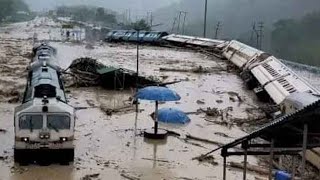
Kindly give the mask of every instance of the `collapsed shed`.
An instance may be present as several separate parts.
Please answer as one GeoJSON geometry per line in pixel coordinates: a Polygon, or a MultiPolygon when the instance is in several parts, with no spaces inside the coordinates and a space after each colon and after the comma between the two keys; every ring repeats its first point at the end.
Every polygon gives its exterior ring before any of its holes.
{"type": "Polygon", "coordinates": [[[69,68],[70,70],[69,74],[73,75],[74,84],[78,86],[101,86],[107,89],[119,90],[132,88],[135,87],[142,87],[152,85],[161,85],[160,81],[150,77],[138,76],[136,72],[131,70],[111,66],[107,66],[101,63],[94,59],[90,58],[80,58],[73,61],[69,68]]]}

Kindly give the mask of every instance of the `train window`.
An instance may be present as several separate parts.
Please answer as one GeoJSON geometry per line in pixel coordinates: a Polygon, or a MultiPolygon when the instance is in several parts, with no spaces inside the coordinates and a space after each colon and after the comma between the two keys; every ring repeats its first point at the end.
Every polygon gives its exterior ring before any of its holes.
{"type": "Polygon", "coordinates": [[[48,68],[42,68],[42,72],[48,72],[48,68]]]}
{"type": "Polygon", "coordinates": [[[50,129],[58,130],[59,129],[70,129],[70,117],[69,117],[65,115],[48,115],[47,118],[47,127],[50,129]]]}
{"type": "Polygon", "coordinates": [[[19,125],[20,129],[42,129],[43,125],[43,116],[41,115],[24,115],[19,118],[19,125]]]}

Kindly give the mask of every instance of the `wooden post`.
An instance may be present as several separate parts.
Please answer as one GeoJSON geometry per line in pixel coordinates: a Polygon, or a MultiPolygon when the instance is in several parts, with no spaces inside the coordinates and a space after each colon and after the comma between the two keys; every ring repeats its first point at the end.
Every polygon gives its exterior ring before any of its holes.
{"type": "Polygon", "coordinates": [[[295,170],[296,172],[295,165],[295,157],[293,154],[292,159],[292,174],[291,172],[292,176],[292,180],[296,179],[295,178],[295,170]]]}
{"type": "Polygon", "coordinates": [[[305,171],[306,157],[307,141],[308,129],[308,125],[306,124],[304,124],[303,139],[303,145],[302,158],[301,173],[301,178],[302,180],[306,180],[305,171]]]}
{"type": "Polygon", "coordinates": [[[223,161],[223,180],[226,180],[226,156],[222,157],[224,158],[223,161]]]}
{"type": "Polygon", "coordinates": [[[155,111],[154,116],[155,116],[154,119],[155,123],[154,128],[154,133],[157,134],[158,132],[158,116],[157,118],[158,114],[158,101],[156,101],[155,111]]]}
{"type": "Polygon", "coordinates": [[[243,176],[243,180],[246,180],[247,166],[247,157],[248,145],[248,141],[244,141],[246,142],[243,142],[242,147],[244,150],[244,161],[243,176]]]}
{"type": "Polygon", "coordinates": [[[273,180],[272,179],[273,175],[272,177],[273,164],[274,150],[274,139],[272,139],[271,142],[270,154],[269,165],[269,180],[273,180]]]}
{"type": "Polygon", "coordinates": [[[243,180],[246,180],[246,176],[247,166],[247,149],[246,147],[244,154],[244,162],[243,175],[243,180]]]}
{"type": "MultiPolygon", "coordinates": [[[[138,91],[138,85],[139,69],[139,30],[137,30],[137,48],[136,46],[137,50],[136,63],[136,94],[138,91]]],[[[138,98],[134,101],[136,101],[136,111],[137,113],[139,109],[138,108],[139,101],[138,98]]]]}

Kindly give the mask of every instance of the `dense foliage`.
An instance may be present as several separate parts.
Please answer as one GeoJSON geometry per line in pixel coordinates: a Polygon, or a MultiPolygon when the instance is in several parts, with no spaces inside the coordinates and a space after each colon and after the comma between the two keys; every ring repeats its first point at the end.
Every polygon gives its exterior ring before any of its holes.
{"type": "Polygon", "coordinates": [[[0,23],[3,22],[12,22],[24,20],[28,20],[31,15],[28,7],[23,0],[0,0],[0,23]]]}
{"type": "Polygon", "coordinates": [[[99,22],[103,24],[104,25],[116,24],[117,23],[116,16],[112,13],[108,13],[108,10],[105,9],[101,7],[97,7],[79,6],[61,6],[56,9],[57,16],[59,16],[72,17],[74,20],[88,22],[99,22]]]}
{"type": "Polygon", "coordinates": [[[287,59],[297,61],[303,63],[320,66],[320,36],[319,32],[320,26],[320,12],[309,14],[299,20],[288,19],[279,21],[274,24],[274,29],[271,33],[271,44],[272,52],[278,56],[287,59]]]}
{"type": "Polygon", "coordinates": [[[125,25],[122,26],[126,29],[142,30],[146,31],[150,31],[151,29],[150,25],[145,21],[147,20],[142,19],[140,20],[136,20],[138,21],[125,25]]]}

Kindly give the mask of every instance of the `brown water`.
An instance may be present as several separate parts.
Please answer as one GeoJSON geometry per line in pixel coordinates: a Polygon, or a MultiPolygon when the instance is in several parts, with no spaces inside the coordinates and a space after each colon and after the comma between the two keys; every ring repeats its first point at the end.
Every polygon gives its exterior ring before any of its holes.
{"type": "MultiPolygon", "coordinates": [[[[227,143],[246,134],[238,127],[234,126],[230,128],[206,121],[207,117],[203,113],[190,115],[191,123],[183,126],[160,124],[161,128],[173,130],[183,135],[178,137],[169,136],[166,142],[152,141],[146,141],[141,135],[144,129],[153,127],[153,123],[149,115],[154,111],[154,102],[141,101],[139,107],[143,111],[137,114],[133,111],[115,114],[108,116],[100,108],[101,106],[109,108],[121,107],[128,104],[129,97],[133,95],[133,90],[123,91],[109,91],[98,88],[69,88],[68,98],[74,107],[89,107],[76,112],[77,117],[75,137],[76,156],[73,164],[69,166],[51,165],[46,167],[35,165],[23,167],[13,163],[13,108],[19,104],[9,104],[6,97],[0,97],[0,129],[7,129],[6,133],[0,132],[0,156],[4,156],[5,160],[0,160],[0,179],[11,179],[15,180],[30,179],[79,179],[85,175],[99,173],[98,179],[127,179],[123,176],[128,176],[141,179],[222,179],[222,159],[217,151],[213,155],[218,165],[213,165],[205,162],[201,163],[191,158],[210,151],[218,146],[197,141],[185,140],[185,135],[189,134],[223,143],[227,143]],[[221,136],[220,133],[225,133],[228,137],[221,136]]],[[[232,107],[231,116],[239,118],[248,118],[247,108],[259,106],[253,92],[246,90],[241,79],[234,73],[220,71],[204,74],[169,72],[160,72],[159,67],[174,68],[190,68],[199,66],[208,67],[215,67],[224,69],[228,65],[224,61],[188,50],[179,50],[166,48],[141,46],[140,70],[142,74],[155,76],[161,78],[166,77],[164,81],[184,80],[180,83],[168,86],[182,96],[180,102],[171,102],[160,104],[160,108],[165,107],[176,107],[186,112],[194,112],[201,108],[214,107],[220,109],[232,107]],[[229,100],[232,94],[226,92],[237,92],[245,102],[229,100]],[[196,100],[201,100],[205,104],[198,104],[196,100]],[[217,100],[223,100],[219,104],[217,100]]],[[[11,25],[10,33],[5,34],[5,38],[23,38],[17,42],[9,41],[0,44],[0,54],[1,70],[4,65],[14,65],[15,69],[5,73],[1,73],[0,82],[1,89],[8,91],[13,88],[23,92],[25,79],[23,66],[26,66],[26,59],[21,57],[21,53],[4,56],[7,43],[11,44],[9,48],[25,53],[31,50],[31,41],[26,39],[33,35],[29,31],[37,31],[44,40],[50,27],[52,33],[59,30],[52,24],[40,24],[34,27],[37,22],[22,23],[11,25]],[[15,48],[15,44],[21,46],[15,48]]],[[[65,69],[74,59],[85,56],[95,58],[105,64],[134,70],[136,65],[136,50],[134,45],[106,44],[96,45],[93,50],[85,49],[85,44],[57,43],[49,43],[58,49],[58,63],[65,69]]],[[[242,179],[242,172],[234,169],[228,169],[228,179],[242,179]]],[[[250,172],[247,179],[254,179],[261,176],[250,172]]],[[[257,165],[257,159],[249,156],[249,162],[257,165]]],[[[242,158],[232,157],[230,161],[241,162],[242,158]]],[[[0,30],[0,37],[5,32],[0,30]]],[[[219,120],[217,117],[209,120],[219,120]]]]}

